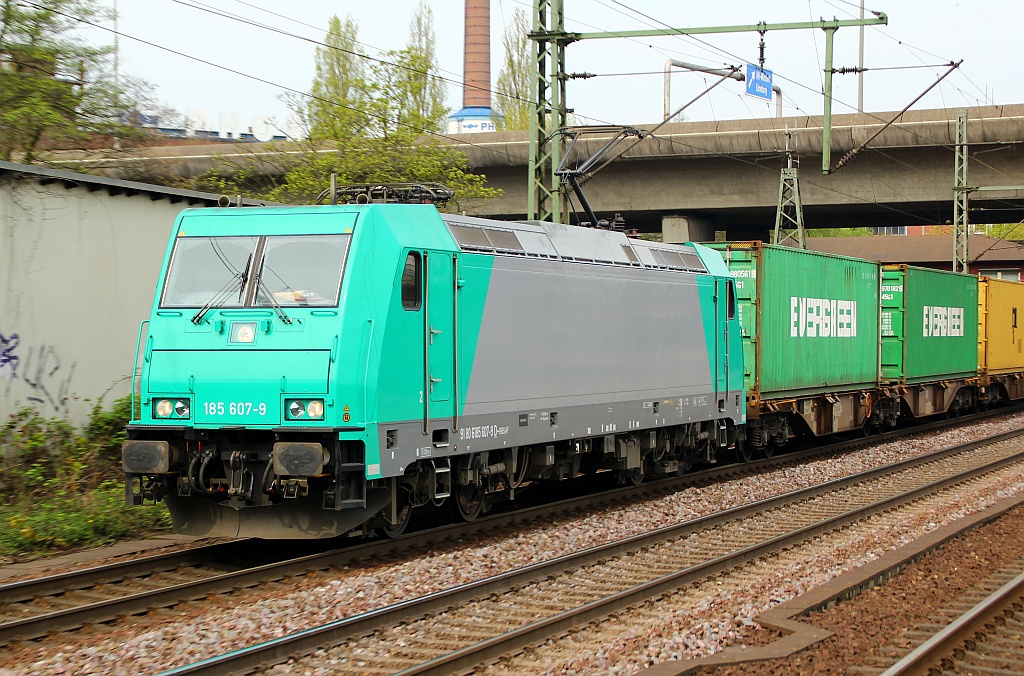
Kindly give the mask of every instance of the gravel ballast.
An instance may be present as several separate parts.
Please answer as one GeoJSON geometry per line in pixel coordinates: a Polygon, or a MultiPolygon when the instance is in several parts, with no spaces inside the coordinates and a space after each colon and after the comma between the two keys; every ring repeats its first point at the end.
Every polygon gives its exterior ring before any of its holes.
{"type": "MultiPolygon", "coordinates": [[[[684,491],[637,505],[610,509],[555,525],[533,527],[509,537],[496,538],[419,554],[399,563],[359,566],[308,575],[293,581],[286,591],[275,585],[185,604],[174,609],[36,642],[18,645],[0,652],[0,667],[19,674],[107,673],[140,674],[166,669],[411,598],[631,535],[784,493],[806,486],[1021,426],[1024,415],[1015,415],[969,427],[889,443],[835,458],[684,491]]],[[[819,582],[821,575],[843,564],[821,560],[793,572],[792,594],[819,582]]],[[[902,538],[914,538],[915,530],[894,533],[886,547],[896,547],[902,538]]],[[[720,636],[741,631],[746,624],[738,619],[739,625],[718,628],[720,636]]],[[[748,620],[752,622],[764,600],[754,600],[748,620]]],[[[1010,492],[1024,488],[1024,479],[1018,477],[1006,490],[1010,492]]],[[[714,644],[705,644],[704,653],[720,648],[714,644]]],[[[635,670],[647,659],[624,669],[635,670]]],[[[708,597],[709,606],[717,603],[713,595],[708,597]]]]}

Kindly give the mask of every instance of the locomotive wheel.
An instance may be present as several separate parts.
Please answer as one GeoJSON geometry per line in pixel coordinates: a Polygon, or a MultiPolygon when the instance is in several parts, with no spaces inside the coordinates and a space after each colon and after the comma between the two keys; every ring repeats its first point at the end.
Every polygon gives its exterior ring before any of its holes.
{"type": "Polygon", "coordinates": [[[478,486],[460,486],[453,487],[452,493],[449,499],[453,512],[458,517],[467,522],[472,521],[479,517],[483,510],[484,502],[485,498],[483,488],[478,486]]]}
{"type": "Polygon", "coordinates": [[[398,512],[398,521],[394,524],[387,524],[379,529],[382,535],[389,538],[396,538],[404,534],[411,520],[411,516],[413,509],[411,504],[403,500],[398,512]]]}
{"type": "Polygon", "coordinates": [[[645,469],[647,461],[647,457],[642,457],[640,467],[632,469],[621,470],[619,474],[619,484],[630,484],[634,486],[639,486],[643,481],[645,477],[645,469]]]}
{"type": "MultiPolygon", "coordinates": [[[[447,499],[454,515],[467,522],[475,520],[482,513],[485,502],[485,493],[483,485],[463,485],[456,483],[452,488],[451,496],[447,499]]],[[[462,456],[457,459],[455,477],[459,474],[458,470],[470,468],[475,461],[479,463],[479,456],[462,456]]]]}

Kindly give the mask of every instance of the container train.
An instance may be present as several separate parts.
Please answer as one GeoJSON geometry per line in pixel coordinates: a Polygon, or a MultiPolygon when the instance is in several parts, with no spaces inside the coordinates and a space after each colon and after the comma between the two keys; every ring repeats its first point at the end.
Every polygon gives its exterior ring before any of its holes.
{"type": "Polygon", "coordinates": [[[440,213],[432,204],[375,203],[184,210],[174,225],[149,319],[141,326],[136,368],[138,401],[122,452],[128,505],[166,501],[176,532],[195,535],[320,538],[349,534],[402,534],[415,508],[444,504],[469,521],[499,500],[512,500],[527,486],[608,470],[625,482],[680,473],[696,463],[712,463],[723,451],[770,454],[793,437],[892,426],[901,415],[951,414],[1024,394],[1024,362],[1015,323],[1024,285],[965,276],[751,243],[670,245],[627,238],[621,232],[556,224],[502,222],[440,213]]]}

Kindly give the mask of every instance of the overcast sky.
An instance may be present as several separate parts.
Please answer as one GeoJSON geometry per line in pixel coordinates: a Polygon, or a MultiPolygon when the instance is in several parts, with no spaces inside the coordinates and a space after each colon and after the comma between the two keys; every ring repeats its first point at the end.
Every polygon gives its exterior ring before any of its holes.
{"type": "MultiPolygon", "coordinates": [[[[145,79],[157,87],[156,97],[176,111],[202,110],[210,128],[217,129],[220,113],[236,114],[246,128],[259,113],[282,121],[289,113],[279,96],[288,89],[306,93],[313,76],[316,41],[322,40],[330,16],[352,14],[360,26],[360,39],[369,53],[403,47],[407,41],[409,18],[419,0],[383,0],[373,3],[342,0],[118,0],[121,71],[145,79]],[[199,6],[267,25],[298,37],[291,37],[206,11],[199,6]],[[162,49],[184,53],[207,64],[162,49]]],[[[986,103],[1024,103],[1024,88],[1019,65],[1024,6],[1019,0],[870,0],[866,9],[886,12],[889,25],[865,28],[865,110],[898,111],[938,78],[950,61],[963,59],[963,64],[914,108],[955,108],[986,103]]],[[[712,66],[757,62],[759,35],[755,32],[701,36],[590,40],[567,47],[568,71],[595,73],[601,77],[568,83],[568,105],[589,123],[638,124],[660,122],[663,112],[663,68],[668,58],[712,66]]],[[[725,3],[700,0],[564,0],[567,30],[584,32],[634,30],[664,27],[721,26],[857,18],[860,0],[733,0],[725,3]]],[[[769,31],[765,36],[765,68],[773,71],[783,94],[785,116],[822,113],[823,30],[769,31]]],[[[461,108],[464,0],[431,0],[442,71],[449,80],[448,104],[454,111],[461,108]]],[[[745,95],[742,83],[726,82],[685,112],[687,119],[712,120],[775,116],[775,106],[745,95]]],[[[518,7],[530,12],[530,4],[510,0],[491,1],[492,81],[497,78],[503,28],[518,7]]],[[[677,72],[672,77],[672,108],[678,108],[714,81],[713,76],[677,72]]],[[[857,66],[859,28],[847,27],[836,33],[835,67],[857,66]]],[[[857,75],[836,75],[834,113],[852,112],[857,106],[857,75]]]]}

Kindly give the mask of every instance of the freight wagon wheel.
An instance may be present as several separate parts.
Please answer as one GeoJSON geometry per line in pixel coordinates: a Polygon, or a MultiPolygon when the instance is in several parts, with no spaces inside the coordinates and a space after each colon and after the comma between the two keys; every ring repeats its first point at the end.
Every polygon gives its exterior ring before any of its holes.
{"type": "Polygon", "coordinates": [[[775,449],[775,442],[770,441],[763,447],[762,451],[765,458],[769,459],[773,457],[775,449]]]}
{"type": "Polygon", "coordinates": [[[737,450],[739,455],[743,462],[748,463],[753,461],[755,454],[755,450],[743,440],[737,440],[737,450]]]}

